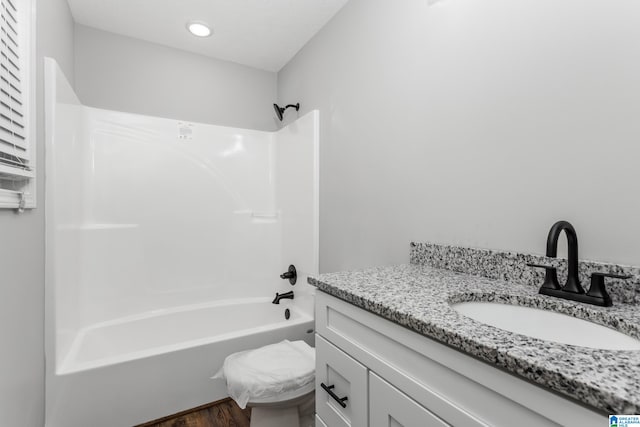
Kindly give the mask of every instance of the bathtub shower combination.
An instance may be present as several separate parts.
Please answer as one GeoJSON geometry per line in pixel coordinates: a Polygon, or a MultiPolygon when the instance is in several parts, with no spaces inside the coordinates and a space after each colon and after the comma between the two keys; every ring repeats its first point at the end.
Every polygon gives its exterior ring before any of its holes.
{"type": "Polygon", "coordinates": [[[224,381],[210,379],[228,354],[288,339],[313,341],[313,292],[305,277],[318,271],[318,112],[311,112],[275,133],[186,122],[83,107],[54,61],[46,59],[46,73],[46,426],[51,427],[100,427],[129,426],[227,397],[224,381]],[[300,276],[295,287],[279,277],[292,263],[300,276]],[[295,291],[295,298],[271,304],[276,293],[295,291]]]}

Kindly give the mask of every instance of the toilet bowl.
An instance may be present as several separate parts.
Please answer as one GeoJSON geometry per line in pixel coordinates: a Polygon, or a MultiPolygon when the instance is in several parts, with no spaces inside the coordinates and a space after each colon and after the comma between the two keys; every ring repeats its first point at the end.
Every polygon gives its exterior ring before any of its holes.
{"type": "Polygon", "coordinates": [[[215,377],[225,377],[229,394],[241,408],[251,407],[251,427],[306,427],[313,425],[315,376],[315,350],[303,341],[285,341],[256,349],[232,354],[226,358],[220,373],[215,377]]]}

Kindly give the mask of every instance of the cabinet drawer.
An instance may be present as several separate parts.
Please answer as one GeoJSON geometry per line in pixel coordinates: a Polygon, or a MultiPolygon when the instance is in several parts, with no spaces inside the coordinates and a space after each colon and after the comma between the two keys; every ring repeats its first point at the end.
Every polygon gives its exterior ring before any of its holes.
{"type": "Polygon", "coordinates": [[[369,378],[369,389],[370,427],[448,427],[449,425],[394,387],[370,371],[369,378]]]}
{"type": "Polygon", "coordinates": [[[368,385],[367,368],[327,341],[320,336],[316,334],[316,414],[330,427],[367,427],[368,407],[367,403],[368,395],[368,385]]]}

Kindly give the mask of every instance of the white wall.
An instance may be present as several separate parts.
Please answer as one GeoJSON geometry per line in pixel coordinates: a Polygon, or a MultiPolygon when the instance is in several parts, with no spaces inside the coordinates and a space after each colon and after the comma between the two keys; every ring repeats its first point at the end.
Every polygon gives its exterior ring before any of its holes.
{"type": "Polygon", "coordinates": [[[276,126],[272,106],[276,98],[276,74],[229,62],[215,59],[83,26],[76,24],[76,93],[85,105],[101,108],[204,123],[263,130],[274,130],[276,126]]]}
{"type": "Polygon", "coordinates": [[[0,233],[2,240],[0,247],[0,269],[2,276],[0,283],[0,339],[2,343],[0,354],[0,425],[16,427],[41,427],[44,423],[44,226],[44,208],[43,77],[43,55],[56,57],[69,76],[73,78],[73,21],[65,0],[38,0],[36,4],[37,16],[37,162],[38,208],[20,215],[12,211],[0,210],[0,233]]]}
{"type": "Polygon", "coordinates": [[[430,8],[427,1],[353,0],[278,73],[278,98],[281,103],[301,101],[302,112],[319,108],[323,118],[321,128],[321,272],[408,261],[409,241],[414,240],[543,253],[549,227],[558,219],[570,220],[578,231],[582,258],[640,265],[640,167],[640,119],[640,43],[640,3],[634,0],[604,2],[597,0],[442,0],[430,8]]]}

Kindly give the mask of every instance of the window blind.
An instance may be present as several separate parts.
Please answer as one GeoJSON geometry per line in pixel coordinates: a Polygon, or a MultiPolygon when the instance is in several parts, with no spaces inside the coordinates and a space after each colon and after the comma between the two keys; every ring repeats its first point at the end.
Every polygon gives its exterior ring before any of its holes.
{"type": "Polygon", "coordinates": [[[26,60],[29,56],[28,44],[29,14],[19,8],[26,8],[30,2],[22,0],[0,0],[0,189],[2,193],[13,192],[23,194],[26,187],[32,187],[28,182],[34,178],[32,151],[29,139],[28,107],[25,103],[29,100],[27,93],[29,76],[25,69],[28,65],[26,60]]]}

